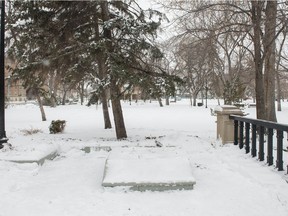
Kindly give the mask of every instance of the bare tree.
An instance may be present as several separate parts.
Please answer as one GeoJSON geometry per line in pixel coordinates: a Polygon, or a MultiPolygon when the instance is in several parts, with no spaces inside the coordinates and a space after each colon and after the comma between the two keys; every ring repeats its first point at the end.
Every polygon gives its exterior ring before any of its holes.
{"type": "Polygon", "coordinates": [[[275,41],[276,33],[276,27],[277,5],[277,1],[267,1],[265,12],[266,19],[265,22],[265,32],[263,40],[264,50],[264,55],[265,67],[264,65],[265,72],[264,70],[265,101],[266,119],[277,122],[276,114],[275,110],[275,88],[276,90],[275,84],[276,72],[275,68],[276,64],[276,45],[275,41]]]}
{"type": "MultiPolygon", "coordinates": [[[[250,54],[254,60],[255,87],[257,107],[257,118],[276,121],[275,102],[275,79],[276,75],[275,68],[275,41],[287,22],[284,14],[279,14],[277,10],[278,2],[276,1],[193,1],[182,1],[174,0],[164,4],[171,10],[177,11],[180,15],[178,25],[188,20],[190,21],[190,24],[181,29],[180,37],[201,32],[204,36],[208,31],[214,31],[218,44],[226,53],[227,58],[224,62],[223,70],[226,74],[244,71],[240,68],[237,69],[237,64],[243,67],[242,60],[238,58],[238,62],[231,56],[236,50],[239,54],[239,46],[247,50],[245,55],[250,54]],[[236,67],[231,64],[237,62],[236,67]],[[229,73],[225,72],[226,67],[229,73]],[[249,41],[252,41],[252,47],[251,45],[249,41]],[[242,44],[238,43],[242,40],[242,44]]],[[[282,3],[282,10],[286,9],[287,5],[282,3]]]]}
{"type": "Polygon", "coordinates": [[[210,71],[212,70],[209,67],[209,55],[210,47],[203,43],[197,42],[197,41],[193,43],[193,41],[189,42],[183,41],[179,46],[178,54],[183,62],[183,67],[181,68],[186,86],[186,91],[189,93],[191,101],[191,105],[196,106],[196,100],[198,95],[205,87],[208,81],[210,71]],[[192,101],[193,98],[193,103],[192,101]]]}

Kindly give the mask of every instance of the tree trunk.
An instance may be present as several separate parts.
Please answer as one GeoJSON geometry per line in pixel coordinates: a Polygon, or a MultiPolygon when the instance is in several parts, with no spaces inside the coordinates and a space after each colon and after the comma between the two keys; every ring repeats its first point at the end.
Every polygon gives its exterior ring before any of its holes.
{"type": "Polygon", "coordinates": [[[39,92],[36,88],[34,91],[36,96],[36,98],[38,102],[41,114],[42,121],[46,121],[46,119],[47,121],[46,116],[43,105],[41,98],[39,94],[39,92]]]}
{"type": "Polygon", "coordinates": [[[265,12],[266,16],[265,27],[265,33],[263,42],[264,46],[265,62],[265,71],[264,75],[265,87],[265,98],[266,104],[265,108],[266,112],[265,112],[267,116],[266,117],[267,120],[277,122],[275,107],[275,77],[276,71],[275,73],[276,56],[275,52],[276,48],[275,43],[275,39],[277,7],[277,1],[267,1],[267,4],[265,12]]]}
{"type": "Polygon", "coordinates": [[[64,89],[64,93],[62,99],[62,105],[65,105],[66,103],[66,97],[67,91],[68,90],[64,89]]]}
{"type": "Polygon", "coordinates": [[[104,88],[102,92],[101,91],[102,106],[104,121],[104,127],[105,129],[109,129],[112,128],[111,122],[110,119],[109,111],[108,107],[108,103],[106,91],[104,88]]]}
{"type": "Polygon", "coordinates": [[[193,95],[193,106],[196,106],[197,98],[197,96],[193,95]]]}
{"type": "Polygon", "coordinates": [[[84,83],[85,82],[81,82],[79,85],[79,90],[80,102],[82,106],[84,102],[84,100],[85,89],[84,86],[85,86],[84,83]]]}
{"type": "MultiPolygon", "coordinates": [[[[101,87],[101,92],[102,108],[104,120],[104,127],[105,129],[109,129],[113,127],[112,126],[110,119],[109,111],[108,106],[108,102],[106,89],[103,88],[105,87],[101,87]]],[[[103,56],[100,56],[98,57],[97,57],[99,69],[99,76],[100,80],[103,80],[105,75],[107,74],[107,69],[105,63],[105,58],[104,60],[103,56]]]]}
{"type": "Polygon", "coordinates": [[[50,73],[49,79],[48,82],[49,91],[51,94],[50,99],[50,103],[51,107],[56,107],[57,105],[57,99],[55,93],[56,92],[57,92],[55,84],[55,71],[54,73],[50,73]]]}
{"type": "Polygon", "coordinates": [[[158,100],[160,107],[163,107],[163,105],[161,97],[158,97],[158,100]]]}
{"type": "Polygon", "coordinates": [[[51,107],[56,107],[57,105],[57,99],[54,93],[54,91],[51,95],[51,99],[50,97],[51,103],[51,107]]]}
{"type": "Polygon", "coordinates": [[[84,94],[80,94],[80,104],[83,105],[84,101],[84,94]]]}
{"type": "Polygon", "coordinates": [[[203,105],[204,103],[204,94],[202,90],[201,92],[201,101],[203,105]]]}
{"type": "MultiPolygon", "coordinates": [[[[105,129],[109,129],[113,127],[112,126],[109,113],[108,104],[107,92],[105,88],[104,90],[104,87],[101,87],[101,92],[102,108],[104,120],[104,127],[105,129]]],[[[104,60],[103,56],[98,56],[97,59],[98,64],[99,68],[99,77],[102,81],[107,73],[107,68],[105,64],[105,58],[104,60]]],[[[102,54],[104,55],[103,52],[102,54]]]]}
{"type": "MultiPolygon", "coordinates": [[[[104,122],[104,127],[105,129],[109,129],[113,127],[112,126],[109,113],[109,108],[108,110],[109,104],[107,96],[107,92],[106,89],[102,87],[101,92],[102,107],[104,122]]],[[[105,64],[105,60],[107,57],[103,51],[99,49],[97,54],[96,57],[98,63],[99,73],[99,77],[102,81],[107,74],[107,68],[105,64]]],[[[98,22],[98,18],[95,14],[95,33],[97,42],[99,39],[100,41],[100,36],[98,22]]]]}
{"type": "Polygon", "coordinates": [[[121,103],[119,95],[120,95],[119,87],[117,86],[116,82],[112,77],[111,82],[111,96],[112,108],[114,119],[116,134],[117,139],[120,139],[127,138],[126,128],[125,127],[123,115],[122,110],[121,103]]]}
{"type": "Polygon", "coordinates": [[[169,106],[170,105],[169,100],[169,96],[166,96],[165,100],[166,102],[165,101],[166,106],[169,106]]]}
{"type": "Polygon", "coordinates": [[[282,111],[281,101],[282,95],[281,86],[280,77],[279,68],[281,60],[281,55],[283,48],[284,45],[286,40],[287,30],[285,29],[283,33],[283,36],[278,53],[278,58],[276,66],[276,83],[277,99],[277,109],[278,111],[282,111]]]}
{"type": "Polygon", "coordinates": [[[265,101],[264,92],[263,73],[262,75],[263,67],[263,61],[261,53],[261,14],[262,8],[264,3],[261,1],[251,1],[252,7],[252,20],[254,35],[253,34],[254,52],[255,76],[255,82],[256,88],[255,86],[256,96],[256,106],[257,118],[260,119],[266,119],[265,112],[265,101]]]}
{"type": "Polygon", "coordinates": [[[190,106],[193,106],[193,98],[191,93],[189,91],[189,94],[190,106]]]}
{"type": "MultiPolygon", "coordinates": [[[[119,87],[117,84],[116,79],[110,71],[110,74],[108,73],[109,69],[107,63],[108,59],[105,54],[105,66],[106,70],[105,71],[105,75],[109,74],[111,78],[110,83],[110,91],[111,96],[112,108],[114,119],[116,134],[117,139],[127,138],[127,135],[125,127],[120,98],[120,92],[119,87]]],[[[113,53],[113,47],[112,42],[113,38],[111,30],[104,25],[103,32],[103,36],[106,40],[106,46],[108,53],[113,53]]],[[[109,21],[110,17],[110,15],[108,5],[108,1],[100,1],[101,13],[102,18],[104,22],[109,21]]]]}
{"type": "Polygon", "coordinates": [[[281,100],[282,95],[280,83],[280,77],[278,71],[276,74],[277,90],[277,109],[278,111],[282,111],[281,100]]]}

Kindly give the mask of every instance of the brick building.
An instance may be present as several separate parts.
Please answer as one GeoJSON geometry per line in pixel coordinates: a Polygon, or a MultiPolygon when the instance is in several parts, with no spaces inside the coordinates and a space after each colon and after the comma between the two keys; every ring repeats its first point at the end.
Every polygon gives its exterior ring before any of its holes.
{"type": "MultiPolygon", "coordinates": [[[[26,101],[26,89],[22,86],[22,82],[19,80],[13,80],[12,76],[12,72],[5,67],[5,98],[7,101],[16,102],[26,101]]],[[[13,68],[13,62],[7,59],[6,60],[6,64],[13,68]]]]}

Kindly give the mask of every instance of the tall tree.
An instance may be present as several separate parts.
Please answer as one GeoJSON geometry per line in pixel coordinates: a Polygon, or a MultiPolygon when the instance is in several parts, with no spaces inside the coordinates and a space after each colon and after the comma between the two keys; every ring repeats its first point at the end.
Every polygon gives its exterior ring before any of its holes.
{"type": "MultiPolygon", "coordinates": [[[[280,33],[285,27],[287,22],[286,13],[279,14],[277,10],[278,1],[249,1],[247,5],[247,1],[222,1],[218,2],[208,1],[193,1],[193,3],[186,1],[168,1],[168,7],[172,10],[182,11],[181,22],[194,18],[192,24],[187,26],[183,34],[183,29],[181,35],[194,34],[202,31],[204,36],[206,32],[213,31],[219,39],[226,35],[233,33],[234,42],[238,33],[243,33],[242,46],[250,53],[254,60],[255,87],[257,107],[257,118],[276,121],[275,104],[275,41],[280,33]],[[249,41],[253,41],[253,46],[250,45],[249,41]],[[199,16],[204,13],[206,17],[199,16]]],[[[287,4],[282,4],[282,7],[286,8],[287,4]]],[[[235,43],[238,50],[239,43],[235,43]]],[[[229,60],[225,64],[229,65],[229,60]]]]}
{"type": "Polygon", "coordinates": [[[266,107],[265,108],[267,115],[266,117],[268,120],[277,122],[276,114],[275,110],[275,94],[276,90],[275,86],[276,76],[276,44],[275,40],[276,34],[276,27],[277,5],[277,1],[268,1],[265,10],[265,14],[266,18],[265,23],[265,33],[263,41],[264,47],[264,54],[265,54],[264,58],[265,64],[264,77],[265,85],[264,83],[265,89],[265,103],[266,107]]]}
{"type": "MultiPolygon", "coordinates": [[[[161,68],[157,67],[157,61],[150,61],[149,58],[160,59],[163,55],[153,41],[162,18],[162,14],[152,10],[143,11],[134,1],[38,1],[13,2],[15,10],[14,21],[10,27],[13,37],[11,37],[12,44],[10,48],[11,53],[23,67],[31,67],[37,65],[46,65],[51,72],[57,71],[57,75],[69,86],[75,86],[84,80],[88,73],[97,70],[95,74],[100,81],[102,98],[103,102],[107,102],[106,93],[109,89],[111,97],[117,139],[127,137],[121,105],[122,89],[128,81],[135,83],[135,76],[140,84],[141,77],[149,76],[165,78],[170,78],[161,68]],[[33,53],[34,59],[30,60],[33,53]]],[[[110,128],[108,116],[108,107],[103,105],[103,111],[105,122],[105,127],[110,128]]]]}
{"type": "MultiPolygon", "coordinates": [[[[112,127],[109,114],[108,105],[107,89],[104,87],[106,83],[105,80],[107,76],[108,70],[106,65],[105,62],[107,58],[107,56],[104,48],[100,46],[97,48],[96,49],[96,57],[98,65],[98,72],[99,72],[98,76],[102,83],[103,81],[104,85],[100,85],[100,91],[102,106],[104,121],[104,125],[105,129],[112,128],[112,127]]],[[[95,27],[95,42],[100,41],[100,33],[99,18],[94,13],[95,27]]]]}
{"type": "Polygon", "coordinates": [[[166,76],[166,72],[157,73],[155,67],[151,67],[151,62],[157,62],[155,61],[146,61],[148,56],[153,59],[162,58],[163,56],[159,49],[152,42],[153,36],[156,35],[156,31],[160,24],[162,14],[156,11],[149,10],[145,12],[133,1],[127,3],[120,1],[111,2],[105,1],[100,2],[101,10],[101,18],[103,21],[103,44],[105,47],[106,57],[105,55],[106,70],[105,74],[109,76],[112,107],[117,138],[119,139],[127,137],[121,105],[121,98],[122,94],[121,90],[129,80],[133,82],[135,81],[135,77],[158,76],[166,76]],[[158,17],[158,21],[152,20],[158,17]]]}
{"type": "Polygon", "coordinates": [[[186,86],[186,88],[190,95],[191,99],[193,98],[193,104],[191,100],[191,105],[196,106],[196,100],[200,92],[204,89],[208,82],[209,76],[211,69],[209,63],[210,59],[209,58],[209,53],[211,49],[207,43],[203,42],[195,41],[191,41],[188,45],[186,40],[179,48],[178,56],[183,59],[184,63],[183,73],[186,86]]]}
{"type": "MultiPolygon", "coordinates": [[[[120,96],[120,90],[118,85],[117,84],[117,79],[113,73],[109,72],[109,70],[111,71],[112,69],[109,60],[109,56],[106,56],[106,58],[104,58],[105,62],[105,64],[102,59],[99,59],[98,63],[100,63],[103,68],[103,74],[108,75],[109,73],[110,77],[110,81],[111,97],[112,107],[113,113],[117,139],[120,139],[127,138],[126,127],[125,129],[124,119],[122,111],[120,96]],[[106,63],[107,60],[107,65],[106,63]],[[102,64],[104,63],[105,65],[102,64]]],[[[110,20],[110,12],[108,7],[108,3],[107,1],[103,1],[100,3],[101,7],[101,17],[104,23],[105,23],[103,27],[103,38],[105,38],[106,42],[105,47],[109,54],[114,52],[114,48],[112,42],[113,38],[112,37],[112,31],[109,27],[108,23],[110,20]]]]}

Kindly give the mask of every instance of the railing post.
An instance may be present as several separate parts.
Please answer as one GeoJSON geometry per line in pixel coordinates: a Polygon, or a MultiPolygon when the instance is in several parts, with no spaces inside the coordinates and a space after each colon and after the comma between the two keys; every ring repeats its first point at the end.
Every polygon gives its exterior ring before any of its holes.
{"type": "Polygon", "coordinates": [[[234,145],[238,145],[238,131],[239,129],[238,124],[238,120],[234,120],[234,145]]]}
{"type": "Polygon", "coordinates": [[[261,161],[265,160],[264,159],[264,127],[262,126],[260,126],[259,139],[259,146],[258,159],[261,161]]]}
{"type": "Polygon", "coordinates": [[[269,166],[272,165],[273,165],[273,130],[274,129],[270,128],[268,130],[268,138],[267,153],[267,162],[269,166]]]}
{"type": "Polygon", "coordinates": [[[257,152],[256,143],[256,125],[254,124],[252,124],[252,149],[251,151],[252,157],[256,157],[257,152]]]}
{"type": "Polygon", "coordinates": [[[283,131],[279,130],[277,130],[277,157],[276,166],[278,169],[278,171],[282,171],[283,169],[283,136],[284,138],[283,133],[283,131]]]}
{"type": "Polygon", "coordinates": [[[240,128],[239,143],[239,148],[242,149],[243,147],[244,133],[243,134],[244,125],[243,121],[240,121],[240,128]]]}
{"type": "Polygon", "coordinates": [[[249,153],[250,151],[250,123],[247,123],[246,121],[245,126],[245,147],[246,153],[249,153]]]}

